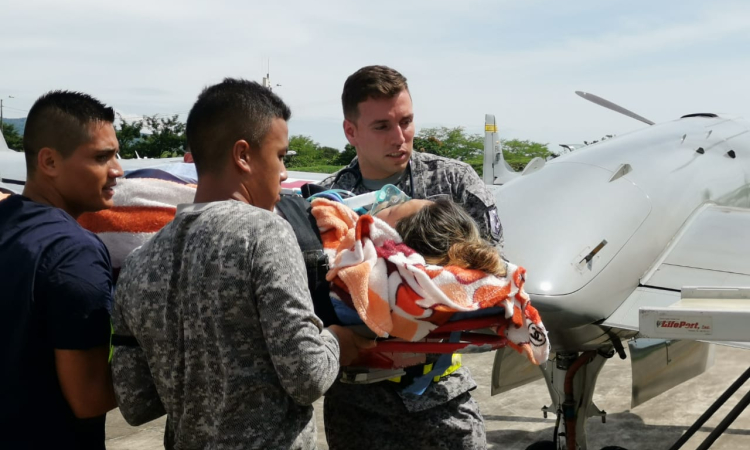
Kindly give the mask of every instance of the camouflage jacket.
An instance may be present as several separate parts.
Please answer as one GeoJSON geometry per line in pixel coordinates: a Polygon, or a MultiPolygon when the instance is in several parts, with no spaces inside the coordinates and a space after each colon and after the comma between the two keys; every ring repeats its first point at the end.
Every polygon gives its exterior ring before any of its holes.
{"type": "MultiPolygon", "coordinates": [[[[397,186],[412,198],[423,199],[439,195],[450,195],[453,201],[461,205],[476,221],[484,238],[494,243],[502,242],[502,227],[499,220],[493,196],[477,173],[467,164],[459,161],[413,150],[410,162],[411,176],[404,176],[397,186]]],[[[361,182],[361,175],[356,157],[349,166],[331,175],[319,184],[324,187],[342,189],[361,194],[370,191],[361,182]]]]}
{"type": "Polygon", "coordinates": [[[275,214],[235,201],[228,201],[197,205],[180,205],[174,220],[126,259],[116,290],[113,320],[115,339],[125,341],[132,335],[139,345],[115,345],[112,368],[119,409],[130,424],[141,424],[168,413],[165,442],[173,442],[175,448],[186,449],[290,449],[316,448],[316,428],[311,404],[331,386],[338,373],[339,343],[314,314],[303,259],[289,224],[275,214]]]}
{"type": "MultiPolygon", "coordinates": [[[[496,243],[502,240],[502,229],[497,214],[494,198],[476,172],[466,163],[426,153],[413,151],[411,159],[411,177],[405,176],[397,186],[413,198],[421,199],[439,195],[449,194],[454,202],[461,204],[477,222],[484,238],[496,243]],[[413,178],[413,187],[410,185],[413,178]]],[[[409,411],[423,411],[448,402],[466,392],[474,389],[476,385],[468,369],[463,367],[450,375],[431,385],[421,396],[398,391],[403,403],[409,411]]],[[[362,183],[357,158],[350,165],[322,181],[320,185],[329,188],[345,189],[360,195],[369,191],[362,183]]],[[[347,395],[354,396],[360,395],[362,402],[367,403],[373,389],[349,389],[347,395]]],[[[392,385],[386,381],[377,384],[388,390],[392,389],[392,385]]]]}

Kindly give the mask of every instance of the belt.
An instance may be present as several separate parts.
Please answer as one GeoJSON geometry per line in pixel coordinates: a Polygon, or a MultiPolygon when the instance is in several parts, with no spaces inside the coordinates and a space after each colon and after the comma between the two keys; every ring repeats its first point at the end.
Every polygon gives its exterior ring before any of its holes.
{"type": "MultiPolygon", "coordinates": [[[[419,365],[406,368],[403,370],[407,373],[404,375],[388,379],[388,381],[401,384],[411,384],[414,380],[431,372],[433,368],[434,363],[429,363],[427,364],[419,365]]],[[[441,379],[451,374],[457,370],[462,366],[462,361],[461,354],[453,354],[452,356],[451,365],[441,374],[433,378],[433,382],[437,382],[441,379]]]]}

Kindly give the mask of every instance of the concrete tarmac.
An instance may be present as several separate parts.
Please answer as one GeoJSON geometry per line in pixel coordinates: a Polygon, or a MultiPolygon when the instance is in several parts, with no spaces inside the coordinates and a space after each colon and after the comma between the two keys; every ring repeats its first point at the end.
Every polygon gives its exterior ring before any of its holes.
{"type": "MultiPolygon", "coordinates": [[[[609,360],[602,370],[593,399],[598,407],[608,412],[606,425],[596,418],[589,419],[587,426],[589,449],[596,450],[609,445],[618,445],[629,450],[664,450],[669,448],[681,435],[750,364],[750,351],[718,346],[715,366],[703,374],[635,408],[630,409],[631,373],[629,360],[622,361],[617,356],[609,360]]],[[[490,377],[494,353],[464,356],[464,362],[470,368],[479,387],[472,394],[478,402],[485,419],[489,449],[522,450],[534,442],[552,439],[555,416],[544,419],[540,408],[551,403],[546,388],[542,380],[494,397],[490,396],[490,377]]],[[[164,417],[139,427],[129,427],[116,409],[107,418],[107,449],[112,450],[149,450],[162,448],[164,417]]],[[[750,408],[744,412],[711,448],[715,450],[739,450],[750,449],[750,408]]],[[[682,449],[695,450],[714,428],[750,389],[749,381],[700,430],[682,449]]],[[[318,448],[327,449],[322,420],[322,399],[315,403],[318,426],[318,448]]]]}

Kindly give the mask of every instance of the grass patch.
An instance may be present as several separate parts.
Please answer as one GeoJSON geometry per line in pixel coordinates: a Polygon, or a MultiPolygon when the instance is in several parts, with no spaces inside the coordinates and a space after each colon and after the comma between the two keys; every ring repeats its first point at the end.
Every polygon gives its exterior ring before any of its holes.
{"type": "Polygon", "coordinates": [[[331,165],[314,165],[316,166],[294,167],[287,167],[287,170],[292,171],[302,172],[321,173],[333,173],[339,170],[345,166],[331,165]]]}

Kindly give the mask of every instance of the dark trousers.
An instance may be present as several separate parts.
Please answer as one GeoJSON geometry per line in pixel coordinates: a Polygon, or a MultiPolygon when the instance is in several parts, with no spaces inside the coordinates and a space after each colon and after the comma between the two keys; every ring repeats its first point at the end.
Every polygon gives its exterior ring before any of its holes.
{"type": "Polygon", "coordinates": [[[358,387],[346,386],[343,390],[337,382],[326,395],[324,402],[324,420],[326,437],[330,450],[356,449],[361,450],[402,450],[477,450],[486,448],[486,438],[483,420],[477,404],[468,391],[449,401],[421,411],[408,411],[394,387],[384,382],[372,385],[358,387]]]}

